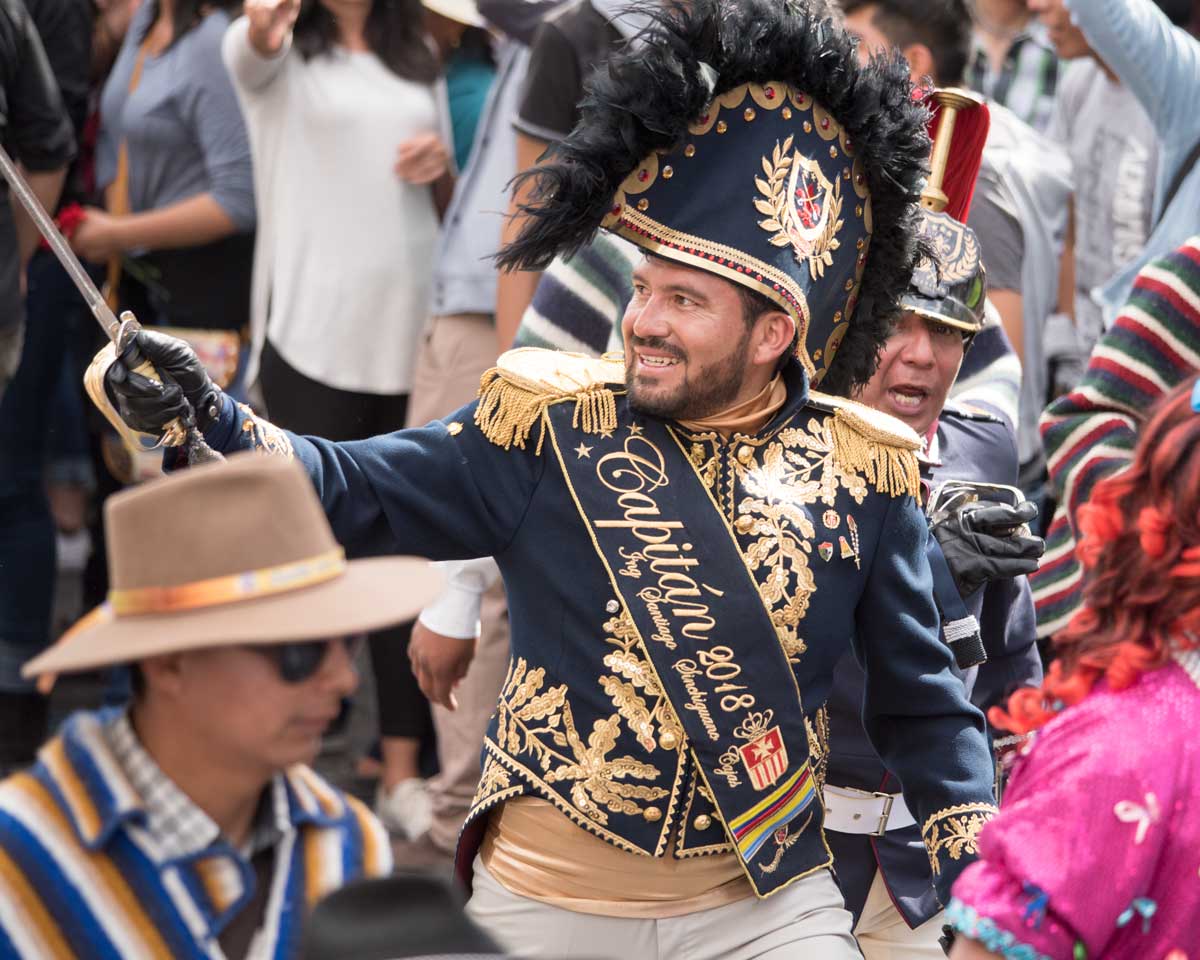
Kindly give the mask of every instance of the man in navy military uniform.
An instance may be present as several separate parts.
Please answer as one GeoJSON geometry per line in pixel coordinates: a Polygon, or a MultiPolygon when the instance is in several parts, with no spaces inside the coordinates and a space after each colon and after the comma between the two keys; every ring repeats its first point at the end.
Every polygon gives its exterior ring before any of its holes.
{"type": "MultiPolygon", "coordinates": [[[[901,303],[905,310],[883,348],[876,372],[857,398],[902,420],[925,439],[920,470],[925,501],[947,480],[1015,486],[1019,462],[1013,425],[982,406],[963,407],[945,402],[973,338],[983,329],[986,280],[975,234],[964,224],[985,136],[972,136],[969,127],[987,124],[987,108],[947,91],[933,95],[940,115],[954,110],[956,136],[943,156],[954,177],[935,167],[926,188],[925,232],[943,258],[937,270],[923,261],[901,303]]],[[[831,749],[825,790],[826,828],[840,885],[856,921],[855,933],[866,960],[934,960],[941,957],[942,910],[934,891],[938,865],[930,861],[896,779],[875,753],[861,723],[864,676],[851,656],[836,666],[829,712],[831,749]]],[[[1031,592],[1023,574],[1035,571],[1043,547],[1040,538],[1007,533],[1036,517],[1036,508],[1014,492],[1015,503],[966,501],[935,514],[931,558],[946,634],[974,703],[985,710],[1021,685],[1037,685],[1041,679],[1031,592]]],[[[984,501],[1002,499],[1004,492],[982,488],[984,501]]]]}
{"type": "Polygon", "coordinates": [[[916,260],[917,194],[929,141],[903,65],[887,60],[861,67],[846,33],[799,2],[698,0],[667,15],[595,78],[578,127],[539,167],[524,230],[501,262],[534,270],[606,227],[646,250],[623,326],[626,358],[596,360],[539,350],[512,351],[482,380],[479,401],[427,427],[340,445],[284,433],[216,390],[184,343],[146,332],[137,341],[164,379],[149,381],[102,354],[95,363],[127,424],[151,432],[193,408],[210,445],[222,451],[253,448],[299,460],[310,473],[338,537],[354,555],[417,552],[438,560],[495,555],[506,583],[512,630],[512,663],[484,744],[480,790],[460,844],[459,867],[473,885],[470,914],[504,945],[531,957],[582,953],[641,958],[854,957],[858,954],[832,873],[813,763],[823,750],[813,721],[829,694],[835,662],[851,647],[867,673],[866,727],[876,751],[901,778],[939,870],[940,895],[977,851],[976,836],[993,811],[991,762],[982,714],[969,703],[938,630],[919,495],[918,436],[895,418],[812,390],[815,381],[841,392],[868,379],[916,260]],[[839,544],[829,557],[818,556],[826,537],[839,544]]]}

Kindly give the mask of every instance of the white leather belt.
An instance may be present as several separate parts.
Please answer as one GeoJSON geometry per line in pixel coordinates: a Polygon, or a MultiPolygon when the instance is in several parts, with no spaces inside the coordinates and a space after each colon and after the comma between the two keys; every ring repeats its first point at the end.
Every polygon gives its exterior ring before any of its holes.
{"type": "Polygon", "coordinates": [[[913,825],[917,822],[908,809],[901,794],[875,793],[849,788],[826,785],[823,792],[825,812],[824,829],[849,834],[882,836],[889,831],[913,825]]]}

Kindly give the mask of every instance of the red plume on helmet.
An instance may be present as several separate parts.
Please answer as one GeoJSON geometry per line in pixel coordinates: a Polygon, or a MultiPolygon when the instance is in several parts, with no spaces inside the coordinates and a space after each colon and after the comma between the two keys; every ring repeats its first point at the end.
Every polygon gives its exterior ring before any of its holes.
{"type": "Polygon", "coordinates": [[[983,152],[990,126],[990,113],[986,103],[975,94],[960,89],[926,90],[926,105],[931,111],[929,133],[934,145],[931,157],[931,175],[921,203],[928,209],[942,210],[960,223],[965,223],[968,217],[982,163],[983,152]]]}
{"type": "Polygon", "coordinates": [[[986,272],[978,239],[966,223],[982,161],[983,150],[991,122],[987,106],[974,94],[958,89],[932,90],[925,93],[925,104],[932,112],[930,126],[933,142],[929,176],[921,195],[922,217],[920,233],[927,252],[915,268],[907,292],[900,298],[903,308],[933,321],[960,329],[968,342],[985,324],[986,272]]]}

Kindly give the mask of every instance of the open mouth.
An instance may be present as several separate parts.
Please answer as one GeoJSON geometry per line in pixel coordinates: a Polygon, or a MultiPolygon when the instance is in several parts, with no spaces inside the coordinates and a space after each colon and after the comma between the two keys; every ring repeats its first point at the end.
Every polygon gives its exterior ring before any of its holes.
{"type": "Polygon", "coordinates": [[[890,400],[896,408],[901,410],[916,411],[923,405],[928,398],[928,391],[912,385],[901,385],[890,388],[888,392],[890,400]]]}

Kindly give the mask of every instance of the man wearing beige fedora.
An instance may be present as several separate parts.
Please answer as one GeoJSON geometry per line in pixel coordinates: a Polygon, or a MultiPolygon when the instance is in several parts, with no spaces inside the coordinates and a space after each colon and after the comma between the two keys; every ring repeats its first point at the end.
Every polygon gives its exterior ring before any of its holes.
{"type": "Polygon", "coordinates": [[[105,505],[111,589],[107,600],[25,668],[26,677],[46,677],[118,664],[134,666],[134,697],[128,709],[76,713],[42,749],[35,766],[0,783],[0,957],[120,959],[131,958],[283,958],[298,955],[304,917],[317,898],[353,879],[389,873],[392,859],[385,831],[363,805],[332,787],[306,766],[317,754],[323,732],[357,683],[352,657],[364,633],[411,616],[438,586],[425,562],[396,558],[346,562],[306,477],[293,463],[243,455],[116,495],[105,505]]]}

